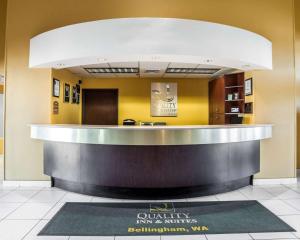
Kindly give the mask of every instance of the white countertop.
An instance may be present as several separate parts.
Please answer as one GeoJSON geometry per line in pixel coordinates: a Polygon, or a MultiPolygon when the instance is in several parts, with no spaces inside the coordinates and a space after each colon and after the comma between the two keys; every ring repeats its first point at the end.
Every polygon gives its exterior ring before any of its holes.
{"type": "Polygon", "coordinates": [[[216,125],[177,125],[155,126],[140,126],[136,125],[134,126],[112,125],[90,125],[70,124],[31,124],[31,126],[46,127],[62,128],[81,129],[124,129],[129,130],[127,129],[142,130],[155,130],[168,129],[172,130],[181,129],[217,129],[226,128],[224,129],[233,128],[250,128],[259,127],[274,126],[271,124],[238,124],[216,125]]]}
{"type": "Polygon", "coordinates": [[[272,137],[272,124],[236,125],[182,125],[178,126],[174,125],[164,126],[103,126],[77,125],[35,124],[31,124],[31,138],[45,141],[64,142],[84,144],[124,145],[183,145],[206,144],[213,144],[237,142],[262,140],[267,139],[272,137]]]}

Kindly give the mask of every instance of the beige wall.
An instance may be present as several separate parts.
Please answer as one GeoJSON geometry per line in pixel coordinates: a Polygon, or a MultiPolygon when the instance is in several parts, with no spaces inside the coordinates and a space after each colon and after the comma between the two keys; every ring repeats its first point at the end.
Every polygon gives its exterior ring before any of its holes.
{"type": "Polygon", "coordinates": [[[7,25],[7,84],[6,101],[7,105],[6,126],[6,179],[29,179],[33,180],[46,179],[42,172],[42,144],[30,139],[28,124],[50,122],[51,105],[50,107],[51,70],[28,69],[28,57],[29,39],[37,34],[51,29],[69,24],[99,19],[125,17],[172,17],[204,20],[236,26],[261,34],[273,42],[274,64],[274,71],[261,71],[253,73],[255,93],[255,120],[259,123],[275,123],[273,139],[264,141],[261,145],[261,172],[258,176],[262,178],[282,178],[295,176],[295,148],[296,126],[294,65],[294,50],[293,46],[294,38],[293,0],[168,0],[122,0],[50,0],[10,0],[8,4],[7,25]]]}
{"type": "Polygon", "coordinates": [[[296,87],[297,95],[296,93],[297,107],[297,168],[300,169],[300,0],[295,0],[295,56],[296,76],[296,87]]]}

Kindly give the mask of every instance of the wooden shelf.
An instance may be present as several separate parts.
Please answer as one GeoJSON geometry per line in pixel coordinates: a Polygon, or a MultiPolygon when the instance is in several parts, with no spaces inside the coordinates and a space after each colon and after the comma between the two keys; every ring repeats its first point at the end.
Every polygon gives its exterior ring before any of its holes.
{"type": "Polygon", "coordinates": [[[238,86],[226,86],[225,89],[236,88],[243,88],[245,86],[241,85],[236,85],[238,86]]]}
{"type": "Polygon", "coordinates": [[[225,102],[232,102],[245,101],[244,99],[239,99],[235,100],[225,100],[225,102]]]}
{"type": "Polygon", "coordinates": [[[245,109],[244,81],[244,73],[238,73],[234,74],[230,74],[219,77],[209,82],[209,124],[234,124],[241,123],[239,116],[243,116],[245,109]],[[238,112],[231,112],[232,108],[240,111],[238,112]],[[233,95],[232,96],[231,100],[227,99],[229,94],[233,95]],[[238,97],[238,99],[234,99],[234,95],[238,97]]]}

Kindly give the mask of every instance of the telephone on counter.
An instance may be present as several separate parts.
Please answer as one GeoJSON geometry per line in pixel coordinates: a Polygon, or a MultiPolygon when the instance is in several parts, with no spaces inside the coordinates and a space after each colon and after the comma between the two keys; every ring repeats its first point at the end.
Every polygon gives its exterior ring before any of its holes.
{"type": "Polygon", "coordinates": [[[131,126],[136,125],[136,121],[132,119],[127,119],[123,120],[123,125],[127,126],[131,126]]]}

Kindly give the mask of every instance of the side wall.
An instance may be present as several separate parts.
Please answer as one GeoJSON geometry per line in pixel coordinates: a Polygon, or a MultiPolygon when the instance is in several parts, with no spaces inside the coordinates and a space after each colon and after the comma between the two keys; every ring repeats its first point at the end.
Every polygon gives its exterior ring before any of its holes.
{"type": "Polygon", "coordinates": [[[6,14],[7,0],[0,0],[0,75],[4,76],[4,71],[5,53],[5,38],[6,20],[6,14]]]}
{"type": "Polygon", "coordinates": [[[294,51],[294,16],[293,0],[190,0],[187,5],[186,0],[167,0],[163,1],[153,0],[126,0],[122,1],[116,0],[52,0],[47,2],[38,0],[10,0],[8,4],[7,21],[7,77],[6,100],[6,164],[6,180],[36,180],[45,179],[42,169],[42,143],[30,139],[28,123],[49,123],[51,119],[50,91],[51,87],[51,71],[43,69],[28,69],[29,40],[34,36],[45,31],[70,24],[101,19],[125,17],[171,17],[203,20],[235,26],[255,32],[264,36],[273,42],[273,50],[274,70],[253,72],[255,92],[255,122],[260,123],[274,123],[274,137],[261,143],[261,172],[257,177],[264,178],[280,178],[295,177],[296,129],[295,84],[294,51]]]}
{"type": "MultiPolygon", "coordinates": [[[[70,72],[67,70],[53,70],[52,73],[51,84],[53,84],[52,78],[53,79],[54,78],[60,80],[60,96],[58,97],[51,97],[51,123],[56,124],[79,124],[80,122],[80,105],[76,104],[72,104],[71,97],[71,91],[70,94],[70,101],[68,102],[64,102],[64,90],[65,84],[69,84],[70,85],[70,89],[77,84],[80,77],[74,75],[70,72]],[[58,114],[53,114],[53,105],[54,101],[57,101],[59,105],[59,110],[58,114]]],[[[52,96],[52,89],[53,85],[51,85],[51,93],[50,93],[52,96]]]]}
{"type": "Polygon", "coordinates": [[[300,169],[300,0],[295,0],[295,56],[296,76],[296,89],[297,113],[297,168],[300,169]]]}

